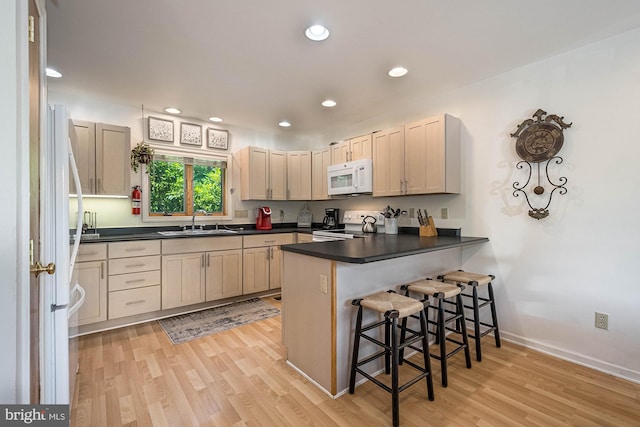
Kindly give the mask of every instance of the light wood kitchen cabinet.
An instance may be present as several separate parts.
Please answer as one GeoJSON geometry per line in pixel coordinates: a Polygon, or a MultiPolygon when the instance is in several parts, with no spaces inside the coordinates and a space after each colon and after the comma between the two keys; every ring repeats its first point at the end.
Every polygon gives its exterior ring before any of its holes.
{"type": "Polygon", "coordinates": [[[402,195],[404,191],[405,175],[405,141],[404,126],[400,126],[378,132],[373,135],[373,196],[395,196],[402,195]]]}
{"type": "MultiPolygon", "coordinates": [[[[74,120],[70,134],[77,165],[78,165],[81,184],[83,194],[92,195],[130,195],[130,128],[113,125],[74,120]]],[[[70,193],[77,193],[73,180],[70,184],[70,193]]]]}
{"type": "Polygon", "coordinates": [[[170,239],[162,241],[162,309],[178,307],[223,298],[241,289],[241,280],[238,275],[242,265],[241,259],[242,237],[238,236],[226,236],[224,237],[204,237],[185,239],[170,239]],[[229,279],[228,283],[224,279],[229,279]]]}
{"type": "Polygon", "coordinates": [[[331,152],[331,164],[337,164],[367,158],[372,158],[372,135],[368,134],[347,140],[330,146],[331,152]]]}
{"type": "Polygon", "coordinates": [[[281,287],[281,279],[282,257],[279,245],[294,243],[294,233],[282,233],[280,234],[274,234],[247,236],[244,237],[243,250],[243,294],[248,294],[273,289],[277,289],[281,287]]]}
{"type": "Polygon", "coordinates": [[[331,164],[331,152],[329,148],[327,148],[320,150],[312,151],[312,191],[311,200],[329,200],[328,189],[327,167],[331,164]]]}
{"type": "Polygon", "coordinates": [[[206,270],[205,291],[206,301],[211,301],[235,296],[242,295],[242,277],[243,271],[242,267],[243,254],[241,249],[234,250],[206,252],[206,270]]]}
{"type": "Polygon", "coordinates": [[[459,193],[461,185],[460,154],[460,120],[447,114],[442,114],[430,118],[418,121],[405,125],[405,194],[459,193]]]}
{"type": "Polygon", "coordinates": [[[161,262],[160,253],[161,244],[159,240],[145,240],[139,241],[108,243],[109,262],[108,299],[108,319],[114,319],[161,310],[161,262]]]}
{"type": "Polygon", "coordinates": [[[287,161],[287,200],[310,200],[312,197],[312,162],[311,151],[289,151],[286,153],[287,161]]]}
{"type": "Polygon", "coordinates": [[[241,200],[286,200],[287,180],[287,156],[285,151],[273,150],[257,147],[244,147],[240,152],[241,176],[241,200]]]}
{"type": "Polygon", "coordinates": [[[94,243],[90,244],[80,244],[78,254],[71,280],[71,283],[79,283],[84,289],[86,293],[84,302],[78,311],[77,320],[77,325],[84,325],[101,321],[107,320],[107,248],[106,244],[102,243],[94,243]]]}

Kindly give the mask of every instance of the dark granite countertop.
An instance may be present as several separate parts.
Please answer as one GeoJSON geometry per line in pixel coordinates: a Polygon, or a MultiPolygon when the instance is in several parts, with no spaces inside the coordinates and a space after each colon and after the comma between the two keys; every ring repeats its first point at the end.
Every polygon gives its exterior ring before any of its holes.
{"type": "Polygon", "coordinates": [[[399,234],[395,235],[381,234],[372,234],[362,237],[340,241],[318,242],[299,244],[285,245],[280,248],[285,251],[321,258],[349,263],[362,264],[434,251],[488,242],[489,238],[483,237],[448,236],[420,237],[414,234],[399,234]]]}
{"type": "MultiPolygon", "coordinates": [[[[165,227],[139,227],[117,228],[110,228],[98,229],[99,238],[93,238],[83,235],[81,243],[96,243],[146,240],[165,239],[188,238],[210,237],[233,236],[298,232],[299,233],[309,233],[320,228],[320,225],[313,228],[298,228],[295,223],[276,224],[272,230],[256,230],[254,225],[233,225],[228,228],[237,231],[237,233],[221,234],[195,234],[167,236],[159,233],[163,231],[178,231],[182,228],[173,226],[165,227]]],[[[208,226],[204,230],[209,230],[216,227],[208,226]]]]}

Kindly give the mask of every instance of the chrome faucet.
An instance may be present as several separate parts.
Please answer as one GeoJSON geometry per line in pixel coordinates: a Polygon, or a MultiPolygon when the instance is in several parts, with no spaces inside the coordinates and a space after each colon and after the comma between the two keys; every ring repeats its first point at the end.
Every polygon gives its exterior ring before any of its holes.
{"type": "Polygon", "coordinates": [[[198,210],[194,212],[192,218],[192,225],[191,229],[194,230],[195,230],[195,220],[196,214],[201,213],[203,213],[205,216],[208,215],[206,211],[207,210],[198,210]]]}

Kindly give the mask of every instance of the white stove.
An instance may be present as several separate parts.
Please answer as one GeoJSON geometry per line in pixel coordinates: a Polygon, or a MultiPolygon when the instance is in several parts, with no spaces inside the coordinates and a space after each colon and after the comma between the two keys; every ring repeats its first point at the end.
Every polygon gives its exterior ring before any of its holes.
{"type": "Polygon", "coordinates": [[[348,210],[344,212],[343,219],[344,229],[333,231],[313,231],[313,242],[319,242],[345,240],[364,236],[365,235],[362,231],[362,226],[364,218],[368,216],[374,217],[376,220],[375,224],[377,229],[377,233],[384,233],[384,216],[378,211],[354,210],[348,210]]]}

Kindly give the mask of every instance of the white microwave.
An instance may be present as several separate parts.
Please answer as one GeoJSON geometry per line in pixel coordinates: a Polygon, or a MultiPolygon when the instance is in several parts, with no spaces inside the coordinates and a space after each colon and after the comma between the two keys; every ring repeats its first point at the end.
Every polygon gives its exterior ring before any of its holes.
{"type": "Polygon", "coordinates": [[[372,193],[372,159],[363,159],[329,166],[327,171],[328,179],[328,195],[334,195],[352,194],[363,193],[372,193]]]}

